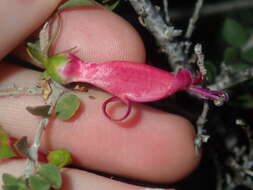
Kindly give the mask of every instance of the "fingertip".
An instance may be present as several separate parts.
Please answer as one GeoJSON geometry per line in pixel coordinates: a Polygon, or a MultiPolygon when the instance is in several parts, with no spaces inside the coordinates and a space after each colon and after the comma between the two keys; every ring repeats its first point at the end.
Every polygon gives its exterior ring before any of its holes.
{"type": "Polygon", "coordinates": [[[140,36],[130,24],[119,16],[112,12],[104,8],[87,6],[74,9],[69,9],[61,13],[62,28],[56,42],[52,48],[52,54],[76,47],[76,54],[82,59],[88,62],[101,62],[115,60],[125,60],[145,63],[145,48],[140,36]]]}
{"type": "Polygon", "coordinates": [[[57,6],[61,0],[50,0],[36,1],[32,0],[21,1],[17,1],[1,0],[0,3],[1,33],[0,38],[0,59],[3,57],[20,43],[30,34],[40,26],[53,11],[57,6]]]}

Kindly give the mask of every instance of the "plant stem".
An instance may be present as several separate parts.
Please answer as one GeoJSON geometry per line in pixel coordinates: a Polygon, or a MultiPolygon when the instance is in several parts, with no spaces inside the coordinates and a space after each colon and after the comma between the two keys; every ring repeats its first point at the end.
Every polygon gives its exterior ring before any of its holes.
{"type": "Polygon", "coordinates": [[[0,97],[11,96],[29,95],[40,95],[42,94],[42,90],[38,87],[37,86],[27,87],[17,87],[14,83],[12,86],[8,87],[4,87],[0,89],[0,97]]]}
{"type": "Polygon", "coordinates": [[[199,152],[199,150],[203,143],[204,141],[204,143],[208,141],[209,137],[209,135],[206,135],[206,132],[204,128],[205,124],[207,120],[208,110],[209,112],[209,106],[208,101],[204,101],[203,106],[202,112],[199,117],[196,123],[197,127],[197,135],[195,139],[195,150],[198,154],[199,152]]]}
{"type": "Polygon", "coordinates": [[[195,28],[195,25],[199,17],[199,14],[203,4],[203,0],[197,0],[194,11],[192,16],[189,20],[189,21],[186,33],[185,34],[185,38],[189,39],[191,36],[195,28]]]}
{"type": "MultiPolygon", "coordinates": [[[[38,151],[41,144],[41,138],[43,134],[44,130],[47,126],[49,122],[50,118],[51,117],[44,117],[39,123],[35,134],[33,143],[29,149],[30,159],[28,159],[24,170],[24,176],[27,177],[31,176],[34,172],[38,163],[38,151]]],[[[53,111],[57,101],[61,95],[62,96],[65,92],[69,91],[68,90],[59,84],[54,81],[50,81],[49,84],[52,90],[52,94],[49,96],[48,103],[51,106],[48,112],[48,115],[51,115],[53,111]]]]}
{"type": "Polygon", "coordinates": [[[144,22],[146,28],[153,34],[162,50],[164,52],[169,56],[169,60],[172,67],[175,70],[180,67],[179,61],[181,64],[184,59],[183,48],[183,46],[179,43],[173,42],[173,39],[181,35],[182,31],[174,28],[171,23],[166,24],[162,17],[156,9],[149,0],[129,0],[132,6],[140,17],[141,17],[144,22]]]}
{"type": "Polygon", "coordinates": [[[164,11],[165,15],[165,20],[167,23],[168,25],[170,22],[170,20],[168,8],[168,0],[163,0],[164,11]]]}
{"type": "Polygon", "coordinates": [[[208,86],[208,88],[212,89],[213,90],[222,90],[227,89],[234,86],[238,84],[246,81],[252,78],[253,78],[253,67],[249,67],[249,68],[232,73],[226,72],[221,75],[216,77],[216,83],[208,86]]]}

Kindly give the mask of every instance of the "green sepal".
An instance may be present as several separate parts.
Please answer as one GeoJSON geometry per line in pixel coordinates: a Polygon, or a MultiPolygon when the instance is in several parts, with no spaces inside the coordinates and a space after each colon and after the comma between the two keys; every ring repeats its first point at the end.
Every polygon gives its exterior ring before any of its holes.
{"type": "Polygon", "coordinates": [[[4,131],[4,129],[0,127],[0,159],[5,159],[9,158],[17,156],[16,155],[11,146],[9,143],[9,138],[10,138],[8,134],[4,131]]]}
{"type": "Polygon", "coordinates": [[[120,1],[120,0],[115,1],[114,3],[110,4],[106,4],[105,7],[110,10],[113,10],[119,5],[120,1]]]}
{"type": "Polygon", "coordinates": [[[63,55],[65,54],[58,54],[54,56],[48,58],[45,64],[47,74],[55,81],[59,83],[64,83],[64,79],[60,76],[58,72],[58,68],[65,65],[65,64],[69,62],[69,60],[68,58],[63,55]]]}
{"type": "Polygon", "coordinates": [[[98,5],[95,1],[91,0],[70,0],[68,1],[59,7],[58,10],[62,10],[63,9],[75,7],[80,6],[85,6],[94,5],[98,5]]]}
{"type": "Polygon", "coordinates": [[[47,80],[51,78],[47,71],[44,71],[42,74],[41,78],[47,80]]]}
{"type": "Polygon", "coordinates": [[[33,43],[28,42],[27,44],[27,48],[26,49],[28,54],[36,64],[38,64],[42,65],[46,62],[47,56],[42,53],[40,48],[40,44],[38,40],[37,42],[33,43]]]}

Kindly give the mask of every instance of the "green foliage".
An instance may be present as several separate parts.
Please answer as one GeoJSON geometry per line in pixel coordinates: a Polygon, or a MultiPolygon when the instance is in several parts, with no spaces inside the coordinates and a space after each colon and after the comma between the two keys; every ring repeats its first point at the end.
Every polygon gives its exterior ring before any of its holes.
{"type": "Polygon", "coordinates": [[[40,48],[40,44],[38,40],[37,42],[33,43],[28,42],[27,45],[27,49],[26,49],[28,54],[36,64],[43,64],[45,62],[46,58],[46,57],[42,52],[40,48]]]}
{"type": "MultiPolygon", "coordinates": [[[[85,6],[98,5],[98,3],[96,1],[92,0],[69,0],[58,8],[59,11],[64,9],[74,7],[81,6],[85,6]]],[[[112,10],[113,10],[119,5],[120,1],[121,0],[117,0],[113,2],[112,0],[103,0],[102,3],[107,9],[112,10]]]]}
{"type": "Polygon", "coordinates": [[[248,109],[252,109],[253,107],[253,98],[251,94],[245,94],[238,97],[238,102],[239,102],[241,107],[248,109]]]}
{"type": "Polygon", "coordinates": [[[239,63],[237,64],[231,64],[230,66],[232,70],[232,72],[238,72],[249,67],[250,66],[246,63],[239,63]]]}
{"type": "Polygon", "coordinates": [[[39,175],[48,181],[53,188],[58,189],[61,187],[62,181],[62,180],[59,168],[52,164],[44,164],[40,166],[39,165],[38,171],[38,175],[39,175]]]}
{"type": "Polygon", "coordinates": [[[73,7],[80,6],[96,5],[98,4],[94,1],[92,0],[70,0],[68,1],[59,7],[58,10],[60,10],[73,7]]]}
{"type": "Polygon", "coordinates": [[[16,149],[20,154],[25,156],[29,158],[30,159],[31,159],[30,156],[28,146],[27,137],[23,137],[17,141],[14,145],[16,149]]]}
{"type": "Polygon", "coordinates": [[[250,49],[242,53],[242,58],[248,62],[251,63],[253,63],[253,48],[250,49]]]}
{"type": "Polygon", "coordinates": [[[23,178],[19,178],[12,176],[8,174],[3,174],[2,178],[3,184],[2,188],[4,189],[2,190],[26,190],[28,189],[26,183],[26,182],[23,178]]]}
{"type": "Polygon", "coordinates": [[[51,187],[55,189],[59,189],[60,188],[62,184],[62,180],[59,168],[51,164],[43,164],[38,167],[37,173],[27,178],[21,177],[18,178],[8,174],[3,174],[2,178],[3,184],[3,190],[49,190],[51,187]]]}
{"type": "Polygon", "coordinates": [[[248,37],[247,32],[247,31],[241,24],[234,20],[229,18],[225,20],[223,28],[223,36],[226,42],[232,46],[239,48],[245,43],[248,37]]]}
{"type": "Polygon", "coordinates": [[[29,107],[31,106],[26,107],[26,110],[32,114],[36,116],[47,117],[50,115],[48,113],[51,106],[49,105],[41,105],[43,106],[29,107]]]}
{"type": "Polygon", "coordinates": [[[224,60],[226,64],[229,64],[234,63],[240,59],[240,50],[236,48],[232,47],[227,47],[224,52],[224,60]]]}
{"type": "Polygon", "coordinates": [[[0,127],[0,159],[5,159],[13,157],[17,156],[16,155],[12,149],[11,145],[9,143],[9,135],[5,132],[3,128],[0,127]]]}
{"type": "Polygon", "coordinates": [[[206,63],[205,66],[207,70],[206,78],[208,83],[213,83],[215,78],[216,75],[217,77],[218,71],[216,65],[215,65],[211,63],[206,63]]]}
{"type": "MultiPolygon", "coordinates": [[[[106,4],[105,7],[110,10],[113,10],[119,5],[120,1],[120,0],[118,0],[112,3],[113,4],[106,4]]],[[[103,3],[106,2],[107,3],[107,1],[103,1],[103,3]]]]}
{"type": "Polygon", "coordinates": [[[47,157],[48,162],[55,165],[56,166],[60,168],[61,168],[67,165],[71,164],[72,161],[71,154],[68,150],[64,149],[58,149],[60,150],[56,150],[49,152],[49,153],[47,157]]]}
{"type": "Polygon", "coordinates": [[[38,175],[34,175],[30,177],[29,176],[28,182],[29,180],[30,189],[33,190],[49,190],[51,185],[49,182],[48,182],[42,177],[38,175]]]}
{"type": "Polygon", "coordinates": [[[62,120],[67,120],[71,118],[75,113],[78,109],[80,105],[80,100],[76,95],[72,94],[66,94],[62,96],[61,96],[57,102],[55,109],[56,114],[57,118],[58,118],[62,120]]]}
{"type": "Polygon", "coordinates": [[[55,55],[47,59],[47,61],[45,63],[46,71],[49,76],[55,81],[59,83],[63,83],[63,79],[62,78],[59,74],[57,68],[62,65],[62,66],[70,61],[69,60],[68,58],[63,55],[65,54],[59,54],[55,55]]]}

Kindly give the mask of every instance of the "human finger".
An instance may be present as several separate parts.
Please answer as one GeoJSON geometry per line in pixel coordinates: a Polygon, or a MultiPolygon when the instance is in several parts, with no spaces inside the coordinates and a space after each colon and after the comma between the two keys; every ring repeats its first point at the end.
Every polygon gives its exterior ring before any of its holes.
{"type": "MultiPolygon", "coordinates": [[[[111,96],[99,90],[92,88],[86,93],[78,94],[82,100],[82,107],[75,118],[66,122],[53,118],[45,133],[42,149],[45,152],[52,149],[63,148],[69,149],[73,153],[74,163],[78,166],[122,176],[143,180],[162,183],[169,182],[173,182],[182,178],[192,172],[199,162],[199,158],[194,149],[194,131],[190,123],[183,118],[172,114],[166,113],[138,104],[133,104],[133,112],[125,122],[113,122],[107,119],[103,114],[101,108],[103,102],[111,96]]],[[[26,135],[31,140],[34,133],[39,118],[36,117],[25,111],[26,106],[34,106],[44,104],[39,97],[6,97],[0,99],[1,108],[0,111],[0,120],[2,125],[12,135],[18,138],[26,135]]],[[[0,88],[14,82],[19,86],[29,86],[38,80],[40,73],[33,71],[6,65],[1,71],[0,88]]],[[[111,109],[116,118],[126,110],[123,104],[115,103],[111,109]]]]}
{"type": "MultiPolygon", "coordinates": [[[[71,169],[65,168],[61,170],[62,174],[63,183],[62,184],[61,190],[81,190],[86,189],[99,190],[103,189],[104,190],[159,190],[157,189],[142,187],[137,186],[124,183],[107,178],[103,177],[83,171],[75,169],[71,169]]],[[[25,163],[23,160],[13,160],[11,161],[5,162],[1,164],[0,165],[0,173],[1,177],[4,173],[7,173],[17,177],[22,175],[23,170],[25,163]]],[[[0,178],[0,186],[2,186],[2,181],[0,178]]],[[[161,190],[166,190],[164,189],[158,189],[161,190]]],[[[169,190],[174,190],[172,189],[166,189],[169,190]]]]}
{"type": "MultiPolygon", "coordinates": [[[[52,48],[50,53],[54,54],[68,50],[75,47],[73,51],[76,55],[87,62],[101,62],[115,60],[126,60],[144,63],[146,55],[144,45],[140,36],[132,26],[119,16],[104,8],[95,6],[87,6],[63,11],[60,15],[61,23],[61,30],[52,48]]],[[[32,61],[27,56],[24,45],[18,48],[15,53],[24,60],[32,61]]]]}
{"type": "Polygon", "coordinates": [[[0,60],[14,48],[33,32],[46,20],[57,6],[61,0],[54,0],[32,1],[18,1],[0,0],[0,24],[1,28],[0,33],[0,60]]]}

